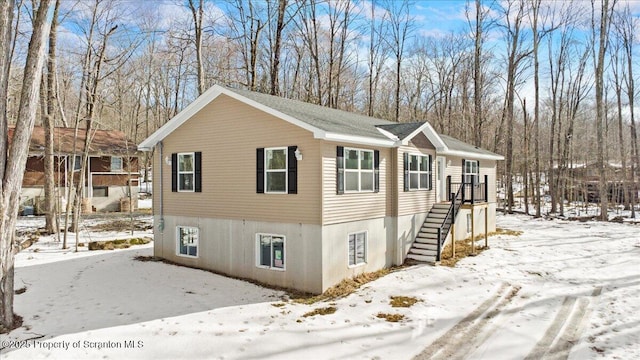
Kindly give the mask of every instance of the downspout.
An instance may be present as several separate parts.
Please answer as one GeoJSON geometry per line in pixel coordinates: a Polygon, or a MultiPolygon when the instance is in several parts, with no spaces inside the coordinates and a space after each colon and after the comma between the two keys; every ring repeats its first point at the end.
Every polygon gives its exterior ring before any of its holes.
{"type": "Polygon", "coordinates": [[[165,218],[164,220],[163,201],[163,143],[161,140],[158,144],[159,156],[159,163],[158,161],[159,169],[159,195],[158,199],[159,203],[159,220],[158,229],[161,235],[161,242],[159,247],[160,251],[159,257],[163,257],[164,243],[164,226],[165,218]]]}
{"type": "Polygon", "coordinates": [[[159,188],[160,186],[159,192],[160,190],[159,199],[159,218],[160,216],[158,228],[161,234],[164,230],[164,222],[163,199],[163,163],[162,165],[163,157],[163,144],[161,140],[158,144],[159,150],[159,171],[160,183],[159,188]]]}

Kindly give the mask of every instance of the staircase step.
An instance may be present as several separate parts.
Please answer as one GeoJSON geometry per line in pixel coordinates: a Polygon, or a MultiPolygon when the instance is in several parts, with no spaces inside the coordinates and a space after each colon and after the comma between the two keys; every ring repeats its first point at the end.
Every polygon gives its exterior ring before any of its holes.
{"type": "Polygon", "coordinates": [[[421,255],[426,256],[433,256],[435,257],[437,253],[437,250],[424,249],[412,248],[411,248],[409,252],[411,254],[421,255]]]}
{"type": "Polygon", "coordinates": [[[412,254],[408,254],[406,258],[421,262],[431,263],[435,263],[436,261],[436,257],[434,256],[428,256],[412,254]]]}
{"type": "Polygon", "coordinates": [[[444,219],[440,218],[435,218],[430,216],[426,220],[425,218],[425,223],[440,224],[438,225],[442,224],[442,223],[444,219]]]}
{"type": "Polygon", "coordinates": [[[437,251],[437,241],[425,243],[419,242],[416,239],[416,242],[414,242],[412,248],[430,250],[437,251]]]}
{"type": "Polygon", "coordinates": [[[430,212],[427,217],[428,218],[437,218],[442,219],[447,217],[447,213],[443,212],[430,212]]]}
{"type": "Polygon", "coordinates": [[[449,207],[443,208],[435,208],[435,207],[431,209],[430,214],[444,214],[448,213],[449,209],[449,207]]]}
{"type": "Polygon", "coordinates": [[[419,236],[415,239],[414,243],[429,244],[437,244],[438,239],[435,236],[431,237],[427,237],[419,236]]]}

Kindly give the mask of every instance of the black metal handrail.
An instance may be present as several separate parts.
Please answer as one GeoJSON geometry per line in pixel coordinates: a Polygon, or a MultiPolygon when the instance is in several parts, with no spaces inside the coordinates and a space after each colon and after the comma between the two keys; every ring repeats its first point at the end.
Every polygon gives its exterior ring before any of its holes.
{"type": "Polygon", "coordinates": [[[436,261],[440,261],[442,248],[449,232],[455,221],[455,218],[458,211],[464,200],[464,187],[460,186],[451,200],[451,204],[443,222],[437,230],[437,248],[436,261]]]}
{"type": "Polygon", "coordinates": [[[464,203],[468,203],[487,202],[488,198],[488,176],[485,175],[484,182],[477,183],[474,177],[471,183],[464,182],[460,183],[455,183],[451,182],[449,176],[447,183],[449,198],[451,200],[454,193],[457,193],[459,189],[463,189],[462,194],[462,200],[464,203]]]}

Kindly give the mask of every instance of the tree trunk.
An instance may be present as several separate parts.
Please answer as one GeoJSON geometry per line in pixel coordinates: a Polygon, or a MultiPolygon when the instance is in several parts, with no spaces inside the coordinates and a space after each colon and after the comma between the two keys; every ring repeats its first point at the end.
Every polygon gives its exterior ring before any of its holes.
{"type": "Polygon", "coordinates": [[[189,0],[188,4],[191,11],[194,23],[195,31],[195,45],[196,55],[197,77],[198,94],[201,95],[205,90],[204,68],[202,56],[202,47],[203,13],[204,15],[203,2],[205,0],[199,0],[199,4],[197,10],[194,4],[194,0],[189,0]]]}
{"type": "Polygon", "coordinates": [[[50,234],[57,233],[59,228],[56,223],[57,216],[55,204],[56,204],[54,168],[54,132],[55,122],[53,117],[55,100],[56,95],[55,91],[56,55],[56,33],[58,21],[57,19],[61,0],[57,0],[55,4],[50,33],[49,38],[49,50],[48,54],[46,87],[47,91],[46,114],[43,118],[45,137],[45,155],[44,159],[45,181],[45,185],[44,189],[45,195],[44,209],[45,217],[45,231],[50,234]]]}
{"type": "MultiPolygon", "coordinates": [[[[11,147],[2,164],[2,186],[0,194],[0,203],[2,211],[0,222],[0,326],[10,330],[14,324],[13,302],[14,290],[14,249],[13,245],[19,200],[31,135],[35,122],[43,67],[45,59],[45,47],[50,25],[48,14],[50,6],[50,0],[42,0],[33,21],[33,30],[28,49],[16,125],[11,147]]],[[[0,69],[2,76],[0,84],[1,92],[5,92],[7,83],[4,77],[8,67],[6,46],[11,35],[10,30],[5,27],[5,23],[11,24],[14,2],[5,0],[0,6],[0,32],[3,41],[0,44],[0,64],[5,67],[0,69]]],[[[6,135],[0,141],[2,149],[6,149],[6,135]]],[[[0,114],[2,124],[6,124],[6,112],[0,114]]],[[[5,158],[4,152],[0,158],[5,158]]]]}
{"type": "Polygon", "coordinates": [[[607,43],[609,24],[609,0],[603,0],[601,6],[599,32],[599,44],[595,70],[596,118],[597,154],[597,162],[599,173],[599,184],[598,189],[600,201],[600,220],[604,221],[608,220],[608,194],[604,154],[605,139],[603,126],[606,120],[604,92],[604,79],[605,55],[607,43]]]}

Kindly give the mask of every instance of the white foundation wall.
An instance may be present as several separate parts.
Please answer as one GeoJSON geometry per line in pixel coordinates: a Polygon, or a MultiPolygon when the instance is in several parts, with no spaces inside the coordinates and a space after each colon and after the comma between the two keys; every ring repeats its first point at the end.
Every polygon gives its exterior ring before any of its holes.
{"type": "Polygon", "coordinates": [[[322,232],[323,245],[322,250],[323,266],[323,291],[345,279],[364,273],[376,271],[396,264],[395,223],[393,217],[384,217],[380,218],[328,225],[324,226],[322,232]],[[366,263],[349,267],[348,253],[349,249],[348,240],[348,234],[367,231],[366,256],[366,263]]]}
{"type": "MultiPolygon", "coordinates": [[[[485,207],[476,206],[473,217],[475,236],[485,233],[485,214],[488,213],[488,221],[487,225],[489,233],[496,231],[496,203],[490,203],[485,207]]],[[[470,224],[468,221],[468,217],[471,213],[471,209],[460,209],[456,218],[455,231],[455,240],[463,240],[472,237],[470,224]]]]}
{"type": "Polygon", "coordinates": [[[293,288],[318,294],[324,290],[322,282],[322,238],[320,225],[288,224],[242,220],[235,220],[170,216],[164,216],[164,229],[160,231],[161,217],[154,215],[154,255],[187,266],[205,269],[236,277],[256,280],[263,283],[288,288],[293,288]],[[255,236],[259,233],[285,236],[285,270],[265,269],[257,266],[257,241],[255,236]],[[190,226],[199,228],[198,256],[194,258],[178,255],[176,238],[178,226],[190,226]]]}
{"type": "Polygon", "coordinates": [[[403,263],[423,224],[428,214],[429,213],[418,213],[416,214],[400,216],[397,219],[397,233],[396,252],[397,256],[395,260],[395,264],[399,265],[403,263]]]}

